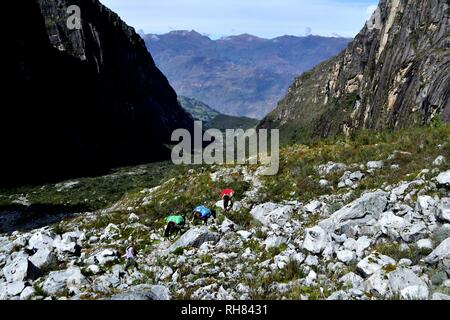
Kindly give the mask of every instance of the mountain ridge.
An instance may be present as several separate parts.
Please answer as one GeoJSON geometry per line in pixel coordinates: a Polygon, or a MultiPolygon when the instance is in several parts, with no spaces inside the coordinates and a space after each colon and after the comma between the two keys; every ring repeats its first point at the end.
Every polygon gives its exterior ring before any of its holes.
{"type": "Polygon", "coordinates": [[[195,31],[173,31],[162,35],[148,34],[144,39],[158,66],[168,78],[171,84],[180,95],[196,98],[223,113],[230,115],[251,117],[260,119],[271,110],[285,93],[289,85],[297,75],[311,68],[320,62],[336,54],[347,45],[350,39],[344,38],[330,38],[315,36],[302,37],[284,36],[272,39],[265,39],[245,34],[213,40],[195,31]]]}

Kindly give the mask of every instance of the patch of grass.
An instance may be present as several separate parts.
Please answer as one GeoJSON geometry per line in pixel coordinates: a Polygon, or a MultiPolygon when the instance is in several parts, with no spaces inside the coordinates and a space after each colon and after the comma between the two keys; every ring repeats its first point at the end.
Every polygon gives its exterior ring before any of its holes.
{"type": "Polygon", "coordinates": [[[414,264],[418,264],[422,258],[429,254],[431,252],[428,250],[420,249],[414,244],[408,246],[408,249],[404,250],[401,249],[401,245],[398,243],[383,243],[374,246],[373,249],[380,254],[382,254],[390,257],[397,261],[403,259],[407,259],[411,260],[414,264]]]}
{"type": "Polygon", "coordinates": [[[271,247],[264,251],[262,259],[265,260],[271,259],[277,255],[281,253],[287,249],[287,244],[281,244],[280,246],[276,247],[271,247]]]}
{"type": "Polygon", "coordinates": [[[181,293],[175,293],[173,296],[173,300],[179,300],[184,301],[189,300],[193,300],[192,295],[194,294],[195,290],[194,286],[189,288],[184,288],[183,292],[181,293]]]}
{"type": "Polygon", "coordinates": [[[226,213],[227,218],[228,218],[236,224],[242,227],[247,229],[251,228],[254,224],[255,222],[253,218],[248,209],[243,208],[239,211],[230,211],[226,213]]]}
{"type": "Polygon", "coordinates": [[[47,295],[43,289],[41,285],[37,284],[34,284],[33,287],[35,291],[34,296],[39,296],[46,297],[47,295]]]}
{"type": "Polygon", "coordinates": [[[433,231],[433,232],[431,236],[431,239],[435,247],[439,245],[441,243],[446,239],[450,237],[450,229],[448,228],[440,227],[433,231]]]}
{"type": "Polygon", "coordinates": [[[307,296],[309,300],[321,300],[325,299],[329,296],[330,296],[332,292],[329,288],[325,286],[323,287],[316,285],[312,286],[296,286],[290,290],[289,291],[289,292],[283,295],[289,300],[299,300],[302,295],[307,296]],[[321,292],[321,288],[323,289],[323,293],[321,292]]]}
{"type": "Polygon", "coordinates": [[[317,225],[318,223],[324,219],[325,219],[325,217],[318,213],[313,213],[315,214],[310,214],[307,219],[304,226],[307,228],[313,227],[317,225]]]}
{"type": "Polygon", "coordinates": [[[173,252],[173,254],[178,256],[182,255],[185,249],[185,247],[180,247],[176,248],[173,252]]]}
{"type": "Polygon", "coordinates": [[[212,260],[212,256],[208,254],[206,254],[202,256],[201,255],[200,259],[202,263],[210,263],[212,260]]]}

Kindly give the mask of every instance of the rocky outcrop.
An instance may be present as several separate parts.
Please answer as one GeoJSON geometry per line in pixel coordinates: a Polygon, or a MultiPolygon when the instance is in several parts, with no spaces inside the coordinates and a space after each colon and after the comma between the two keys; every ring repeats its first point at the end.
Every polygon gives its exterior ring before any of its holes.
{"type": "Polygon", "coordinates": [[[347,49],[334,58],[322,64],[295,80],[284,99],[279,102],[278,107],[261,122],[260,128],[281,128],[284,142],[305,140],[314,137],[325,137],[338,134],[349,134],[357,129],[393,129],[426,124],[440,114],[445,121],[450,121],[450,55],[449,10],[448,1],[444,0],[429,1],[382,0],[374,14],[347,49]]]}
{"type": "Polygon", "coordinates": [[[165,77],[156,67],[141,38],[116,15],[97,1],[79,0],[70,1],[36,0],[30,1],[20,0],[6,5],[11,7],[9,12],[17,12],[20,23],[9,31],[7,49],[9,67],[5,71],[7,104],[2,105],[0,117],[2,121],[0,128],[3,139],[2,148],[5,164],[2,168],[0,182],[5,183],[15,178],[13,182],[30,181],[36,178],[86,174],[114,166],[168,158],[170,152],[163,145],[169,142],[172,130],[179,128],[190,128],[193,119],[178,105],[176,94],[165,77]],[[81,28],[72,30],[67,27],[68,14],[67,10],[70,5],[77,5],[81,10],[81,28]]]}
{"type": "Polygon", "coordinates": [[[208,242],[212,242],[216,243],[221,237],[216,233],[210,232],[207,227],[201,227],[199,228],[193,228],[188,231],[184,234],[173,244],[167,249],[167,253],[175,252],[178,248],[191,247],[200,247],[203,243],[208,242]]]}

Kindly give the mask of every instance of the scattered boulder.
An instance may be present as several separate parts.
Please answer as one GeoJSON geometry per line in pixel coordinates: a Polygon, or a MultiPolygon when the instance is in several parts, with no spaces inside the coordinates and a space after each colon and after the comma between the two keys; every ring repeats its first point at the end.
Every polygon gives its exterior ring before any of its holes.
{"type": "Polygon", "coordinates": [[[35,293],[35,289],[33,287],[29,286],[27,288],[26,286],[22,292],[21,292],[20,296],[20,300],[30,300],[31,298],[35,293]]]}
{"type": "Polygon", "coordinates": [[[24,281],[18,281],[11,283],[7,283],[4,290],[5,290],[6,295],[9,296],[13,297],[21,294],[21,293],[25,288],[26,285],[24,281]]]}
{"type": "Polygon", "coordinates": [[[120,235],[120,230],[118,226],[114,224],[110,223],[105,229],[103,234],[102,237],[104,237],[108,239],[111,239],[116,237],[120,235]]]}
{"type": "Polygon", "coordinates": [[[342,163],[340,163],[328,162],[327,164],[319,165],[317,168],[318,173],[322,176],[325,176],[330,174],[347,170],[347,165],[342,163]]]}
{"type": "Polygon", "coordinates": [[[433,243],[431,239],[424,239],[417,241],[417,243],[416,244],[418,248],[419,249],[423,250],[424,249],[429,250],[433,250],[433,243]]]}
{"type": "Polygon", "coordinates": [[[30,262],[37,267],[42,270],[50,269],[50,268],[54,267],[57,263],[57,257],[50,249],[46,247],[42,247],[44,248],[39,249],[34,255],[29,258],[30,262]]]}
{"type": "Polygon", "coordinates": [[[443,198],[438,208],[437,214],[437,218],[442,221],[448,223],[450,223],[450,198],[443,198]]]}
{"type": "Polygon", "coordinates": [[[423,222],[418,222],[405,227],[401,232],[401,237],[404,241],[409,243],[414,242],[416,242],[421,239],[426,238],[429,234],[429,232],[426,226],[423,222]]]}
{"type": "Polygon", "coordinates": [[[439,185],[449,187],[450,185],[450,170],[443,172],[436,177],[436,180],[439,185]]]}
{"type": "Polygon", "coordinates": [[[356,258],[356,254],[352,251],[348,250],[342,250],[337,253],[337,256],[338,260],[346,264],[350,264],[356,258]]]}
{"type": "Polygon", "coordinates": [[[24,254],[18,254],[13,260],[6,264],[3,269],[3,273],[5,278],[7,282],[11,283],[23,281],[28,280],[34,280],[38,278],[42,273],[40,269],[35,266],[28,260],[28,256],[24,254]]]}
{"type": "Polygon", "coordinates": [[[62,293],[69,288],[78,288],[82,286],[87,284],[87,281],[80,269],[80,268],[72,266],[65,270],[61,271],[54,271],[50,272],[47,278],[43,283],[42,288],[45,293],[49,295],[54,295],[62,293]]]}
{"type": "Polygon", "coordinates": [[[267,238],[264,242],[266,249],[279,247],[281,245],[286,243],[288,239],[287,238],[282,236],[278,236],[274,235],[267,238]]]}
{"type": "Polygon", "coordinates": [[[402,299],[409,300],[427,300],[429,296],[429,292],[427,287],[422,285],[415,285],[413,286],[409,286],[401,290],[400,294],[402,299]]]}
{"type": "Polygon", "coordinates": [[[387,266],[396,264],[395,260],[387,256],[378,254],[379,253],[375,253],[368,256],[362,260],[357,264],[357,271],[365,277],[369,277],[371,275],[387,266]]]}
{"type": "Polygon", "coordinates": [[[240,230],[236,232],[236,233],[244,239],[246,240],[250,238],[252,235],[252,233],[244,230],[240,230]]]}
{"type": "Polygon", "coordinates": [[[28,243],[28,249],[33,250],[38,250],[46,248],[51,250],[53,246],[53,242],[55,237],[56,236],[48,232],[42,231],[43,232],[38,232],[32,235],[29,240],[28,243]]]}
{"type": "Polygon", "coordinates": [[[428,196],[419,196],[417,201],[415,210],[420,213],[424,215],[428,216],[433,214],[434,215],[436,211],[437,203],[432,197],[428,196]]]}
{"type": "Polygon", "coordinates": [[[293,212],[293,206],[287,205],[282,205],[271,203],[264,203],[253,208],[250,213],[253,217],[255,219],[259,221],[264,225],[268,225],[272,223],[276,223],[281,225],[287,222],[293,212]]]}
{"type": "Polygon", "coordinates": [[[319,182],[319,186],[323,188],[329,186],[330,182],[328,180],[324,179],[320,179],[319,182]]]}
{"type": "Polygon", "coordinates": [[[429,264],[433,264],[438,263],[438,262],[450,257],[450,238],[448,238],[441,243],[425,258],[425,262],[429,264]]]}
{"type": "Polygon", "coordinates": [[[434,165],[432,166],[441,166],[446,164],[447,162],[445,157],[441,155],[439,156],[434,160],[432,164],[434,165]]]}
{"type": "Polygon", "coordinates": [[[391,291],[395,294],[399,294],[404,299],[410,299],[419,300],[428,299],[428,288],[425,282],[415,274],[412,270],[405,268],[398,268],[388,274],[389,284],[391,291]]]}
{"type": "Polygon", "coordinates": [[[367,162],[366,166],[368,170],[372,170],[381,169],[384,167],[384,162],[382,161],[370,161],[368,162],[367,162]]]}
{"type": "Polygon", "coordinates": [[[396,239],[400,237],[401,231],[411,224],[408,221],[401,217],[396,216],[393,212],[389,211],[390,212],[384,212],[381,216],[379,222],[378,221],[382,233],[388,236],[392,239],[396,239]]]}
{"type": "Polygon", "coordinates": [[[364,291],[368,292],[373,295],[380,297],[382,296],[386,296],[389,290],[389,284],[386,278],[384,272],[380,269],[378,269],[372,273],[369,277],[369,278],[364,281],[362,285],[364,291]]]}
{"type": "Polygon", "coordinates": [[[350,285],[354,288],[359,287],[362,282],[363,282],[363,278],[356,274],[352,272],[350,272],[346,274],[339,279],[339,282],[344,284],[345,285],[350,285]]]}
{"type": "Polygon", "coordinates": [[[225,218],[220,227],[220,231],[223,233],[227,233],[227,232],[236,230],[236,224],[234,222],[227,218],[225,218]]]}
{"type": "Polygon", "coordinates": [[[319,226],[314,226],[316,227],[310,228],[305,230],[305,238],[302,245],[302,248],[312,253],[317,254],[321,253],[325,249],[327,245],[331,240],[330,236],[324,229],[319,226]]]}
{"type": "Polygon", "coordinates": [[[328,218],[320,222],[319,226],[330,232],[340,229],[344,226],[350,224],[361,224],[374,218],[378,220],[385,208],[388,202],[387,193],[383,191],[376,191],[378,192],[368,193],[339,210],[328,218]]]}
{"type": "Polygon", "coordinates": [[[91,265],[101,265],[101,266],[115,261],[119,259],[119,255],[117,251],[112,249],[104,249],[100,251],[95,253],[88,258],[87,263],[91,265]]]}
{"type": "Polygon", "coordinates": [[[315,200],[305,205],[305,211],[309,213],[313,213],[320,209],[322,206],[323,205],[322,202],[315,200]]]}
{"type": "Polygon", "coordinates": [[[53,242],[53,246],[60,255],[72,255],[79,256],[81,252],[81,241],[85,239],[85,235],[84,232],[79,232],[75,231],[73,232],[69,232],[55,238],[53,242]]]}
{"type": "Polygon", "coordinates": [[[131,223],[134,223],[139,221],[140,220],[139,215],[138,217],[135,213],[131,213],[128,217],[128,221],[131,223]]]}
{"type": "Polygon", "coordinates": [[[313,255],[309,255],[305,260],[305,264],[309,266],[312,266],[313,267],[318,265],[319,264],[319,260],[317,256],[313,255]]]}
{"type": "Polygon", "coordinates": [[[207,226],[199,227],[193,228],[189,230],[185,233],[174,243],[166,250],[166,253],[170,253],[175,251],[177,249],[183,247],[200,247],[203,243],[207,242],[211,242],[216,243],[220,240],[219,234],[209,231],[207,226]]]}
{"type": "Polygon", "coordinates": [[[436,293],[433,293],[431,300],[441,300],[443,301],[450,300],[450,296],[439,292],[434,292],[436,293]]]}

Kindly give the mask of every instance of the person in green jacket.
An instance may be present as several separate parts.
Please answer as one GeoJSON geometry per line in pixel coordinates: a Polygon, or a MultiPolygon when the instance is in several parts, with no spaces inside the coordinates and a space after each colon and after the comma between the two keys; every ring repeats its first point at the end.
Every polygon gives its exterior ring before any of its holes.
{"type": "Polygon", "coordinates": [[[166,222],[167,224],[164,235],[167,238],[176,237],[185,225],[186,223],[186,217],[181,215],[171,215],[166,218],[166,222]]]}

